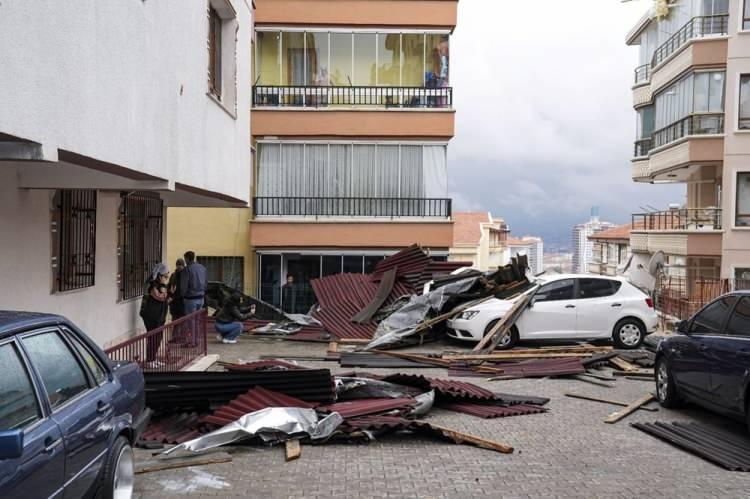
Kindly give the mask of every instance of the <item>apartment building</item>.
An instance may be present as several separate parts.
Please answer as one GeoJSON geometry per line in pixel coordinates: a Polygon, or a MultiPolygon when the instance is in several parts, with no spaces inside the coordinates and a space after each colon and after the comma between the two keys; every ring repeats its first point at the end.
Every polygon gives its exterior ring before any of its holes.
{"type": "Polygon", "coordinates": [[[450,199],[447,194],[447,146],[454,133],[453,91],[451,86],[450,39],[456,24],[457,0],[256,0],[253,85],[252,132],[255,148],[253,195],[249,240],[257,267],[254,292],[262,299],[294,312],[306,312],[314,299],[309,280],[338,272],[368,272],[385,256],[413,243],[419,243],[438,258],[447,258],[453,239],[450,199]],[[289,275],[295,284],[283,289],[289,275]]]}
{"type": "Polygon", "coordinates": [[[630,236],[632,224],[623,224],[610,229],[593,234],[589,238],[593,245],[592,254],[592,259],[588,264],[587,271],[590,273],[613,276],[617,275],[623,270],[631,256],[630,245],[630,236]]]}
{"type": "MultiPolygon", "coordinates": [[[[529,265],[531,273],[535,275],[544,272],[544,247],[542,238],[529,236],[525,236],[521,238],[508,237],[507,243],[509,250],[509,259],[521,253],[527,254],[529,265]]],[[[508,259],[505,263],[509,263],[508,259]]]]}
{"type": "Polygon", "coordinates": [[[453,222],[453,242],[449,252],[448,261],[471,262],[473,267],[483,271],[497,268],[508,263],[510,259],[510,252],[507,242],[508,234],[510,230],[502,218],[494,218],[490,212],[456,212],[452,214],[453,222]]]}
{"type": "Polygon", "coordinates": [[[584,223],[575,225],[572,231],[572,245],[573,249],[572,266],[573,273],[587,273],[589,264],[593,258],[594,243],[589,237],[595,234],[615,227],[615,224],[600,220],[598,211],[598,207],[592,207],[590,220],[584,223]]]}
{"type": "Polygon", "coordinates": [[[250,82],[234,76],[249,74],[252,10],[245,0],[182,0],[107,2],[80,0],[69,2],[29,2],[10,0],[0,6],[0,119],[0,247],[1,308],[58,313],[71,318],[102,346],[144,328],[138,316],[140,301],[150,270],[165,258],[165,207],[246,206],[249,200],[250,164],[249,116],[250,82]]]}

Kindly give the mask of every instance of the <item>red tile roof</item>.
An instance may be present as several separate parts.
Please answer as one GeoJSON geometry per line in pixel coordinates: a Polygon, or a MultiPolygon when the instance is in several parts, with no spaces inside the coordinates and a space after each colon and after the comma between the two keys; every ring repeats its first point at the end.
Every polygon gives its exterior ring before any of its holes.
{"type": "Polygon", "coordinates": [[[466,244],[478,244],[482,236],[481,223],[491,223],[490,213],[486,212],[457,212],[452,214],[453,222],[453,245],[466,244]]]}
{"type": "Polygon", "coordinates": [[[629,241],[632,224],[628,223],[628,224],[619,225],[613,228],[600,232],[594,234],[588,237],[593,240],[616,240],[629,241]]]}

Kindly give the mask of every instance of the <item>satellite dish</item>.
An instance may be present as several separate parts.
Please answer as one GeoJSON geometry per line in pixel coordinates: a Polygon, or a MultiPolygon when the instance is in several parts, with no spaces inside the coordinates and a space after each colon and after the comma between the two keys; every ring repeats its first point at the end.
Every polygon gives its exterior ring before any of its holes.
{"type": "Polygon", "coordinates": [[[648,265],[648,271],[651,276],[656,277],[660,274],[664,267],[666,262],[666,254],[662,251],[656,251],[651,258],[648,265]]]}
{"type": "Polygon", "coordinates": [[[616,268],[616,272],[618,275],[622,275],[626,273],[630,267],[633,261],[633,257],[632,253],[626,263],[621,267],[616,268]]]}

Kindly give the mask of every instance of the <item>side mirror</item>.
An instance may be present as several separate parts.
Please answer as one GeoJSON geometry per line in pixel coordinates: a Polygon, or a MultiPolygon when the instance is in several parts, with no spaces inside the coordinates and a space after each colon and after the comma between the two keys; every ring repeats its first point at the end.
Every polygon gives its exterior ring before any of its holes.
{"type": "Polygon", "coordinates": [[[23,453],[23,431],[19,429],[20,430],[0,431],[0,460],[7,459],[13,459],[21,457],[23,453]]]}
{"type": "Polygon", "coordinates": [[[675,325],[675,332],[684,334],[687,333],[688,325],[688,321],[686,320],[679,320],[675,325]]]}

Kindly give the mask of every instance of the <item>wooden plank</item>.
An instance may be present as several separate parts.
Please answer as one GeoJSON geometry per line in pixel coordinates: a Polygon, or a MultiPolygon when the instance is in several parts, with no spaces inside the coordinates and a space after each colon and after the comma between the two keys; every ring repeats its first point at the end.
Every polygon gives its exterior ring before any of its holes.
{"type": "Polygon", "coordinates": [[[287,462],[298,459],[301,454],[301,450],[300,446],[299,439],[294,439],[285,441],[285,454],[287,462]]]}
{"type": "Polygon", "coordinates": [[[570,376],[574,379],[592,384],[609,388],[614,388],[614,384],[611,384],[604,381],[588,377],[582,374],[578,374],[570,376]]]}
{"type": "Polygon", "coordinates": [[[328,352],[334,352],[332,353],[338,352],[338,342],[332,341],[330,343],[329,341],[328,352]]]}
{"type": "Polygon", "coordinates": [[[608,350],[600,350],[600,348],[609,348],[607,347],[575,348],[557,347],[554,348],[544,347],[538,348],[520,348],[502,351],[502,353],[513,354],[583,354],[604,353],[608,350]]]}
{"type": "Polygon", "coordinates": [[[208,455],[185,456],[165,459],[152,459],[137,463],[135,467],[135,474],[140,474],[180,468],[203,465],[224,463],[232,461],[232,456],[225,452],[221,452],[208,455]]]}
{"type": "Polygon", "coordinates": [[[610,364],[614,366],[623,371],[637,371],[639,368],[636,366],[619,357],[614,357],[609,359],[610,364]]]}
{"type": "Polygon", "coordinates": [[[441,367],[449,367],[451,363],[447,360],[414,354],[384,350],[375,349],[372,353],[382,354],[413,361],[435,365],[441,367]]]}
{"type": "Polygon", "coordinates": [[[654,377],[654,372],[650,369],[638,369],[631,371],[620,371],[614,370],[612,371],[613,375],[618,376],[622,376],[641,377],[650,379],[654,377]]]}
{"type": "Polygon", "coordinates": [[[648,393],[635,401],[629,404],[622,410],[611,414],[605,419],[605,423],[612,424],[617,422],[624,418],[633,412],[637,410],[642,406],[654,400],[654,394],[648,393]]]}
{"type": "Polygon", "coordinates": [[[432,423],[429,423],[429,427],[440,432],[445,436],[451,439],[458,444],[467,443],[479,447],[509,454],[514,452],[514,448],[506,443],[494,441],[468,434],[432,423]]]}
{"type": "MultiPolygon", "coordinates": [[[[597,402],[624,407],[628,407],[628,404],[623,402],[607,399],[601,398],[585,395],[573,393],[565,393],[565,396],[580,399],[597,402]]],[[[659,409],[655,408],[641,406],[637,409],[655,412],[659,409]]]]}
{"type": "Polygon", "coordinates": [[[508,334],[511,328],[526,309],[539,286],[537,285],[529,290],[526,295],[523,295],[516,299],[513,305],[473,349],[472,351],[477,353],[482,352],[490,352],[495,349],[505,334],[508,334]]]}
{"type": "Polygon", "coordinates": [[[486,354],[444,355],[442,358],[449,361],[458,360],[503,360],[538,358],[582,358],[591,357],[591,354],[583,353],[546,353],[524,354],[515,354],[511,351],[504,352],[500,351],[486,354]]]}

